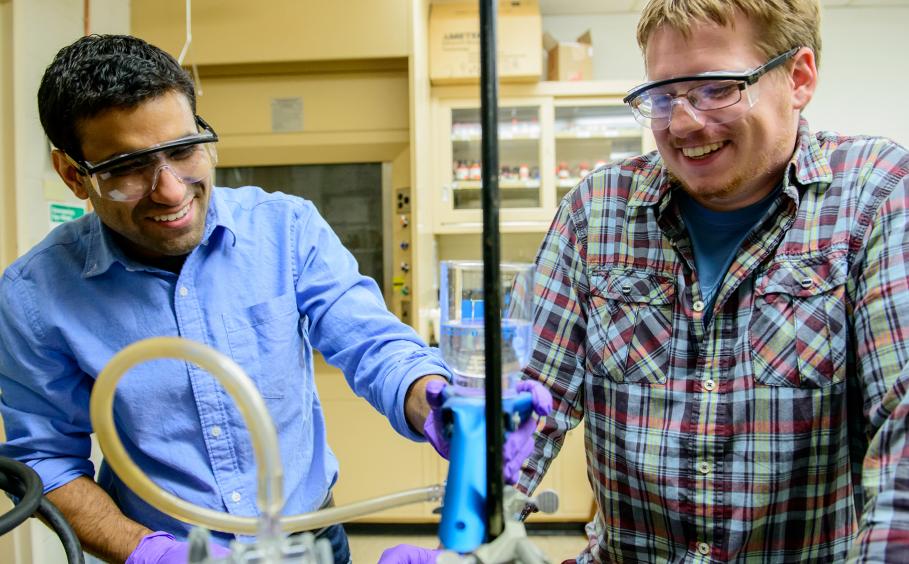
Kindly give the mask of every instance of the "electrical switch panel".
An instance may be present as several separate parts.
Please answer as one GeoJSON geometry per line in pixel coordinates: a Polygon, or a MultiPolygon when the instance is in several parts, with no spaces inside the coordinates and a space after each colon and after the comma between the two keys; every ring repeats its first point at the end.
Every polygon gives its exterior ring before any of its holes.
{"type": "Polygon", "coordinates": [[[392,311],[405,323],[412,325],[417,321],[412,318],[412,310],[411,305],[412,299],[413,279],[411,266],[413,262],[412,245],[411,191],[409,187],[402,187],[394,191],[393,211],[394,215],[393,232],[393,257],[392,290],[391,303],[392,311]]]}

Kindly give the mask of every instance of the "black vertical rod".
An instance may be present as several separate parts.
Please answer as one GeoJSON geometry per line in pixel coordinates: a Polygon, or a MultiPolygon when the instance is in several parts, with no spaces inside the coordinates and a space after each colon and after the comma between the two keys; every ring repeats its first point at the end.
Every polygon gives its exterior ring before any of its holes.
{"type": "Polygon", "coordinates": [[[482,161],[483,250],[484,270],[485,375],[486,457],[487,495],[486,507],[487,543],[493,540],[504,531],[502,458],[503,440],[501,344],[499,197],[498,174],[499,165],[498,142],[498,88],[496,66],[496,40],[497,0],[480,0],[481,110],[482,143],[481,147],[482,161]]]}

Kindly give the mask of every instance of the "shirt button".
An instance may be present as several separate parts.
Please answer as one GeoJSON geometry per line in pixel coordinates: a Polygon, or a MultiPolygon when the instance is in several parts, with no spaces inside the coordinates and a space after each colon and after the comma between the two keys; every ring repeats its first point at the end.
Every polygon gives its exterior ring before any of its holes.
{"type": "Polygon", "coordinates": [[[707,543],[703,542],[699,542],[697,545],[697,550],[700,554],[705,555],[709,555],[711,550],[710,546],[707,543]]]}
{"type": "Polygon", "coordinates": [[[189,291],[185,286],[181,286],[179,290],[179,294],[181,297],[185,297],[188,295],[189,291]]]}
{"type": "Polygon", "coordinates": [[[232,492],[230,497],[233,502],[238,502],[240,501],[242,497],[240,493],[236,491],[235,491],[233,492],[232,492]]]}
{"type": "Polygon", "coordinates": [[[221,434],[221,428],[216,425],[211,427],[210,432],[212,436],[218,438],[221,434]]]}
{"type": "Polygon", "coordinates": [[[804,288],[807,289],[813,286],[814,282],[811,278],[805,277],[800,281],[800,285],[804,288]]]}
{"type": "Polygon", "coordinates": [[[632,289],[632,285],[628,283],[624,283],[626,284],[623,284],[621,289],[624,294],[630,294],[632,289]]]}
{"type": "Polygon", "coordinates": [[[705,475],[710,473],[712,469],[712,467],[710,463],[705,461],[703,461],[698,464],[698,471],[705,475]]]}
{"type": "Polygon", "coordinates": [[[692,306],[694,311],[697,312],[701,312],[704,310],[705,306],[704,302],[700,300],[698,300],[693,302],[692,306]]]}
{"type": "Polygon", "coordinates": [[[712,391],[716,389],[716,384],[715,380],[711,379],[706,380],[702,383],[704,390],[708,391],[712,391]]]}

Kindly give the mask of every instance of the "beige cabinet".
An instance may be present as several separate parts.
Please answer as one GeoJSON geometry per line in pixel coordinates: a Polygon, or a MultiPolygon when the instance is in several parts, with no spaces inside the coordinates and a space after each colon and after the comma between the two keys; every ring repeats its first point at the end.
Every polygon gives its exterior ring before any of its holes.
{"type": "MultiPolygon", "coordinates": [[[[413,488],[442,483],[445,479],[448,464],[426,443],[414,443],[396,434],[387,420],[362,399],[354,396],[340,371],[326,364],[323,358],[317,355],[315,369],[317,386],[327,421],[329,444],[340,461],[340,477],[333,491],[336,503],[343,504],[413,488]]],[[[568,436],[565,445],[539,488],[558,491],[561,506],[559,512],[553,515],[534,514],[531,519],[536,522],[551,521],[588,521],[594,501],[586,476],[583,443],[583,431],[579,428],[568,436]]],[[[389,510],[363,518],[360,522],[385,523],[417,523],[438,522],[438,515],[432,512],[439,504],[422,503],[389,510]]]]}
{"type": "MultiPolygon", "coordinates": [[[[314,62],[320,64],[348,61],[405,58],[411,53],[408,39],[412,6],[408,0],[366,1],[362,0],[327,2],[323,0],[271,0],[261,5],[245,0],[194,0],[191,4],[191,21],[192,41],[186,54],[186,63],[207,66],[314,62]]],[[[185,25],[188,2],[151,0],[130,0],[129,9],[132,33],[166,50],[175,56],[180,53],[186,39],[187,30],[185,25]]]]}
{"type": "MultiPolygon", "coordinates": [[[[444,462],[429,444],[413,442],[397,434],[388,421],[363,399],[355,396],[339,370],[328,365],[320,355],[316,355],[315,375],[317,387],[325,415],[329,444],[339,461],[340,469],[338,481],[334,489],[334,498],[338,505],[401,491],[441,483],[444,479],[444,462]]],[[[364,518],[362,522],[393,523],[426,522],[434,520],[433,504],[423,503],[392,509],[364,518]]]]}

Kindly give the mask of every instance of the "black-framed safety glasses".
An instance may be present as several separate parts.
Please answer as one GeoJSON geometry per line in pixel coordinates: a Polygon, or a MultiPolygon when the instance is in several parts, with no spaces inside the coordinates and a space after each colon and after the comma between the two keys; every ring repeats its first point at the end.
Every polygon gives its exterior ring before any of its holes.
{"type": "Polygon", "coordinates": [[[655,130],[668,129],[675,105],[681,105],[692,118],[702,125],[728,123],[742,116],[757,103],[759,95],[757,84],[760,78],[793,57],[801,47],[795,47],[772,58],[762,65],[752,70],[743,72],[714,71],[693,75],[680,76],[646,83],[631,90],[622,101],[630,105],[635,118],[642,126],[655,130]],[[689,87],[676,94],[665,87],[688,83],[689,87]]]}
{"type": "Polygon", "coordinates": [[[220,138],[208,123],[198,115],[194,118],[200,133],[154,145],[129,153],[117,155],[99,162],[92,162],[70,158],[79,171],[89,179],[92,186],[102,198],[118,201],[130,201],[142,199],[155,189],[160,176],[166,169],[184,184],[198,183],[209,176],[217,161],[217,153],[214,145],[220,138]]]}

